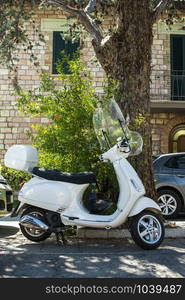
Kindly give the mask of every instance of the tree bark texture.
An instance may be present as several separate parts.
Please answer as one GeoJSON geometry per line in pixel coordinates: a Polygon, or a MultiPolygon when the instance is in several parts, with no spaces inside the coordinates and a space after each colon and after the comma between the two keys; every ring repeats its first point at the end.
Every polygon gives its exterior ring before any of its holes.
{"type": "Polygon", "coordinates": [[[140,177],[143,181],[146,189],[147,195],[153,198],[156,198],[153,179],[152,164],[152,145],[151,138],[150,115],[150,82],[151,60],[152,32],[152,17],[149,8],[148,0],[141,0],[137,1],[129,0],[120,1],[119,12],[119,26],[117,32],[105,40],[99,46],[94,40],[93,45],[98,59],[108,76],[112,77],[118,80],[120,84],[120,88],[121,100],[120,105],[125,116],[129,114],[131,123],[130,124],[131,128],[140,132],[144,140],[143,152],[137,157],[131,159],[140,177]]]}

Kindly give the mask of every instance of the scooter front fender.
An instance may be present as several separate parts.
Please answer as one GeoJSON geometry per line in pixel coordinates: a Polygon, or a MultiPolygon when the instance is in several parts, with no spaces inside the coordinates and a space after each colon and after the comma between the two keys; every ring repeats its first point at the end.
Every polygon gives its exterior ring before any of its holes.
{"type": "Polygon", "coordinates": [[[140,198],[139,198],[132,208],[130,212],[128,217],[131,217],[138,214],[142,211],[146,209],[149,210],[154,210],[159,213],[161,212],[161,210],[158,204],[153,200],[147,197],[142,197],[140,198]]]}

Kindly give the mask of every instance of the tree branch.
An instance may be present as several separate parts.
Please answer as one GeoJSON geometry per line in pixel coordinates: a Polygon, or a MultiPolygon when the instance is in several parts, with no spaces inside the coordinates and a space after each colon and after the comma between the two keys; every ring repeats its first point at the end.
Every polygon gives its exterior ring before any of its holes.
{"type": "Polygon", "coordinates": [[[93,12],[91,11],[95,9],[94,8],[96,3],[96,1],[92,0],[90,0],[89,4],[87,5],[85,9],[77,9],[73,8],[66,4],[68,3],[67,0],[45,0],[44,3],[54,5],[61,7],[64,11],[76,17],[77,19],[85,28],[90,34],[92,36],[96,43],[100,44],[103,39],[103,34],[100,28],[89,14],[89,12],[93,12]]]}
{"type": "Polygon", "coordinates": [[[44,3],[53,5],[58,6],[60,6],[62,9],[70,14],[71,14],[77,17],[79,16],[80,12],[79,10],[71,7],[66,4],[67,2],[68,1],[58,0],[47,0],[49,1],[44,1],[44,3]]]}
{"type": "Polygon", "coordinates": [[[158,4],[154,9],[152,14],[153,22],[154,23],[158,20],[161,14],[170,3],[172,3],[172,0],[161,0],[158,4]]]}
{"type": "Polygon", "coordinates": [[[89,14],[93,12],[95,8],[96,4],[96,0],[90,0],[88,4],[84,10],[85,12],[89,14]]]}

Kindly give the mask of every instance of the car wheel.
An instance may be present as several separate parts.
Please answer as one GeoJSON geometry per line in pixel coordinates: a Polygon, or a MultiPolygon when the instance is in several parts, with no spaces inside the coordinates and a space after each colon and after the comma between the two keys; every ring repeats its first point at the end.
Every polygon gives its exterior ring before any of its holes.
{"type": "Polygon", "coordinates": [[[182,205],[181,200],[177,192],[171,190],[165,189],[167,190],[160,190],[158,193],[158,203],[161,209],[162,213],[162,215],[166,218],[172,218],[176,217],[181,210],[182,209],[182,205]]]}

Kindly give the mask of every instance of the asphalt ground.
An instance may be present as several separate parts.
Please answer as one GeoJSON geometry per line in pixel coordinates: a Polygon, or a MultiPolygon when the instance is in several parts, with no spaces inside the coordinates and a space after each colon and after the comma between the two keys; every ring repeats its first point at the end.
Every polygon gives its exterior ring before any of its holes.
{"type": "Polygon", "coordinates": [[[141,249],[135,244],[131,238],[113,239],[92,238],[88,239],[76,237],[67,237],[67,245],[58,246],[54,235],[45,241],[40,243],[35,243],[28,240],[22,235],[18,227],[18,222],[15,220],[11,221],[7,221],[0,219],[0,278],[95,278],[185,278],[185,237],[166,238],[158,249],[149,251],[141,249]]]}

